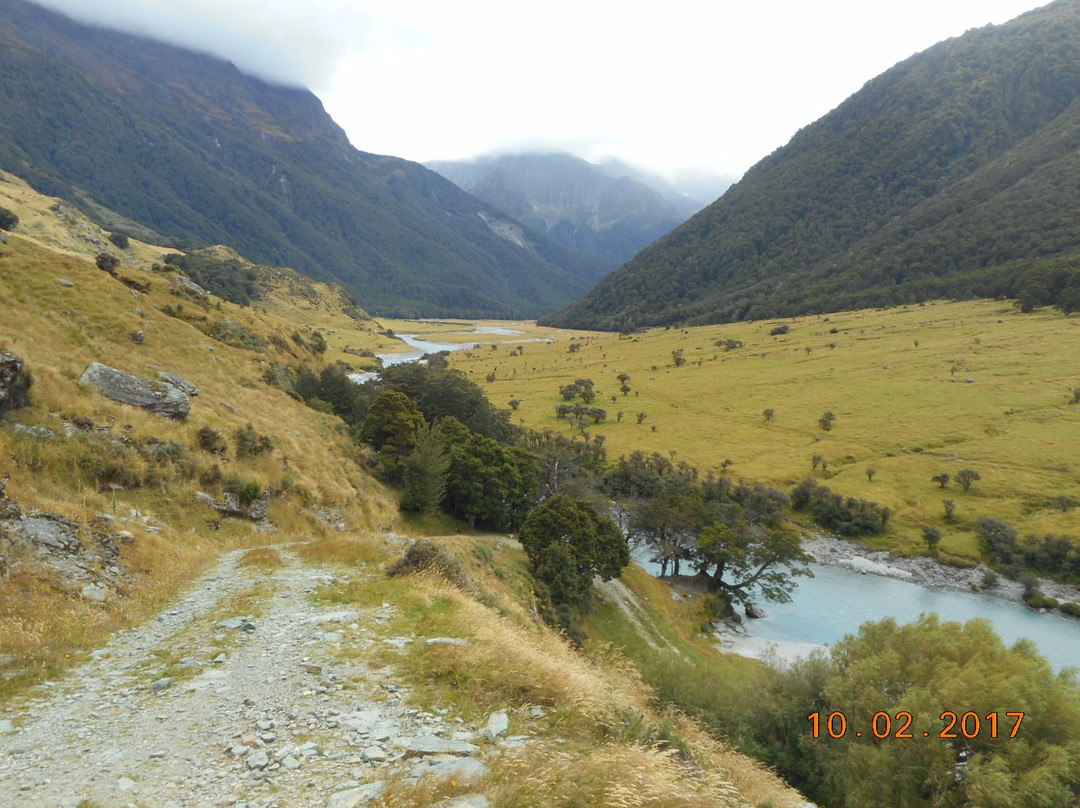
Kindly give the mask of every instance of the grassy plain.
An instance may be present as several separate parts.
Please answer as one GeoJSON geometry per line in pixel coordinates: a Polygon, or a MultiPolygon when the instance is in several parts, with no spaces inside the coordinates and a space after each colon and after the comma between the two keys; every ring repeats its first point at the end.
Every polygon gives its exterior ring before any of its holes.
{"type": "Polygon", "coordinates": [[[684,329],[656,329],[630,336],[528,328],[522,338],[549,338],[551,342],[527,342],[518,356],[509,344],[452,354],[451,364],[482,385],[498,407],[519,400],[514,418],[527,427],[568,432],[570,423],[555,416],[560,386],[581,378],[593,379],[599,394],[593,404],[607,409],[607,421],[586,427],[591,439],[602,436],[611,459],[640,448],[720,473],[725,458],[734,461],[725,474],[788,489],[811,475],[841,494],[880,501],[896,513],[891,531],[875,543],[891,549],[920,552],[922,524],[938,527],[944,534],[941,551],[963,557],[979,553],[971,526],[984,515],[1005,520],[1025,534],[1080,533],[1080,510],[1062,511],[1054,502],[1061,495],[1080,499],[1080,406],[1072,404],[1074,387],[1080,387],[1080,319],[1048,310],[1023,315],[1005,301],[972,301],[684,329]],[[982,477],[966,492],[955,482],[958,470],[974,468],[982,477]],[[943,500],[956,502],[955,522],[946,522],[943,500]],[[954,480],[943,490],[930,478],[948,472],[954,480]],[[829,464],[826,471],[812,469],[812,456],[821,454],[829,464]],[[837,418],[828,432],[818,423],[826,410],[837,418]],[[628,373],[631,392],[622,395],[617,374],[628,373]],[[681,349],[685,364],[676,366],[672,353],[681,349]],[[725,340],[738,340],[744,346],[726,350],[725,340]],[[770,334],[777,325],[789,325],[787,334],[770,334]],[[775,410],[771,422],[762,416],[766,409],[775,410]]]}

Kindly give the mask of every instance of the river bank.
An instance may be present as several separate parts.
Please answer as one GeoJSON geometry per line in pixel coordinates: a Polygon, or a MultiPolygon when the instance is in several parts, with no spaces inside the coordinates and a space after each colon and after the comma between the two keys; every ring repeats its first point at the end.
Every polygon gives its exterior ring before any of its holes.
{"type": "MultiPolygon", "coordinates": [[[[820,565],[841,567],[862,574],[873,574],[911,582],[927,588],[959,592],[980,592],[1014,602],[1022,602],[1023,584],[996,574],[984,563],[968,568],[948,566],[926,556],[912,558],[898,557],[886,551],[875,551],[855,542],[818,535],[804,538],[803,547],[820,565]]],[[[1080,601],[1080,589],[1040,577],[1038,587],[1043,593],[1062,601],[1080,601]]]]}

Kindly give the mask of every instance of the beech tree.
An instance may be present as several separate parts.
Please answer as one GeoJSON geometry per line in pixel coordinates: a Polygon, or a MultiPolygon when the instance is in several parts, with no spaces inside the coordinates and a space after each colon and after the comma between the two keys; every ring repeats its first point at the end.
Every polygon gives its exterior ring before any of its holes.
{"type": "Polygon", "coordinates": [[[534,574],[547,588],[552,601],[556,605],[578,603],[590,593],[593,577],[597,576],[606,581],[618,576],[630,560],[629,546],[622,532],[610,517],[600,513],[590,503],[562,494],[558,494],[542,502],[529,515],[520,529],[519,540],[533,567],[534,574]]]}

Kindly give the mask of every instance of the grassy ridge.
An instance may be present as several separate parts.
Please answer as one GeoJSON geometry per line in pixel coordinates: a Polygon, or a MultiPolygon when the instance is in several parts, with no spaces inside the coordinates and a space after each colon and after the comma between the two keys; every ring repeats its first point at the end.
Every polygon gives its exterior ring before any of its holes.
{"type": "Polygon", "coordinates": [[[568,431],[568,421],[555,418],[560,386],[579,378],[593,378],[599,394],[593,405],[607,409],[607,421],[586,427],[592,438],[603,436],[610,458],[641,448],[719,472],[725,458],[735,461],[726,474],[789,488],[810,475],[843,494],[879,501],[895,511],[895,527],[879,542],[891,548],[918,550],[924,523],[943,530],[942,551],[974,557],[978,552],[970,526],[976,518],[988,515],[1012,523],[1022,533],[1080,533],[1080,511],[1061,512],[1052,501],[1060,495],[1080,495],[1076,434],[1080,407],[1072,405],[1072,388],[1080,385],[1073,359],[1080,347],[1080,320],[1046,310],[1025,316],[1007,303],[978,300],[689,329],[656,329],[631,337],[540,329],[555,341],[525,345],[523,355],[511,356],[507,347],[454,354],[451,363],[485,388],[497,406],[519,399],[515,418],[533,428],[568,431]],[[983,478],[965,492],[953,481],[944,491],[930,478],[944,472],[953,477],[963,468],[974,468],[983,478]],[[944,521],[944,499],[956,501],[956,523],[944,521]],[[836,414],[835,425],[827,432],[817,422],[826,410],[836,414]],[[622,396],[617,374],[628,373],[631,392],[622,396]],[[827,459],[827,471],[811,470],[815,453],[827,459]],[[745,346],[728,351],[716,341],[740,340],[745,346]],[[681,350],[686,364],[677,368],[671,352],[681,350]],[[791,328],[786,335],[769,334],[781,322],[791,328]],[[762,417],[765,409],[776,411],[772,422],[762,417]]]}

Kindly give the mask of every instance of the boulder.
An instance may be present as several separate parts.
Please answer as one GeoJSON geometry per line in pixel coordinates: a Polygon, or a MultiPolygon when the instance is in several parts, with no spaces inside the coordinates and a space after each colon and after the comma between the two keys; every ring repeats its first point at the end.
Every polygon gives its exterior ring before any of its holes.
{"type": "Polygon", "coordinates": [[[489,718],[486,726],[480,735],[489,743],[495,743],[498,738],[507,735],[509,728],[509,719],[506,713],[501,711],[492,714],[489,718]]]}
{"type": "Polygon", "coordinates": [[[198,387],[193,383],[173,373],[163,371],[158,374],[160,379],[172,385],[180,390],[190,397],[198,396],[200,392],[198,387]]]}
{"type": "Polygon", "coordinates": [[[747,618],[758,619],[766,618],[768,615],[763,609],[755,604],[751,603],[746,605],[745,610],[745,614],[747,618]]]}
{"type": "Polygon", "coordinates": [[[138,407],[157,414],[180,420],[186,417],[190,409],[190,402],[187,395],[173,385],[160,381],[151,381],[129,374],[106,365],[94,362],[89,365],[79,379],[79,384],[91,386],[106,396],[116,401],[138,407]]]}
{"type": "Polygon", "coordinates": [[[0,350],[0,415],[9,410],[28,406],[29,402],[28,392],[31,385],[31,379],[24,366],[23,358],[4,350],[0,350]]]}

